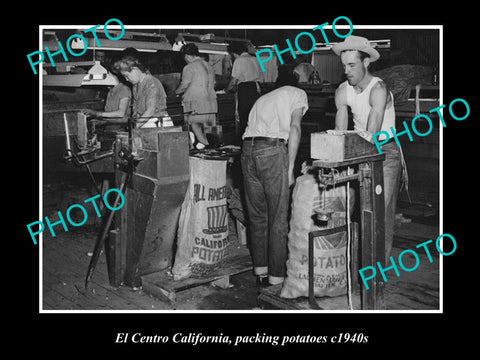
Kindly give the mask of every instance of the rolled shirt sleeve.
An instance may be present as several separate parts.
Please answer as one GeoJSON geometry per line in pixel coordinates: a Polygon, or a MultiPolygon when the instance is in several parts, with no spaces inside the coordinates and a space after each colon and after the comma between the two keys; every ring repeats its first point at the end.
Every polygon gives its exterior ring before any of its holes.
{"type": "Polygon", "coordinates": [[[291,113],[300,108],[304,109],[303,110],[302,113],[302,117],[307,112],[309,108],[308,103],[308,99],[307,95],[305,91],[300,91],[296,93],[295,93],[291,108],[291,113]]]}

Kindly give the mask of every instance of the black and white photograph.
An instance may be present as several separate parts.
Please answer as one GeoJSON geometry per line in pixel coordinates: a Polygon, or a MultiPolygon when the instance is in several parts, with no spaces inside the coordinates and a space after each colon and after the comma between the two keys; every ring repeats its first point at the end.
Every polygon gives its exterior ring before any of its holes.
{"type": "Polygon", "coordinates": [[[441,29],[437,27],[411,28],[352,28],[342,19],[344,25],[323,31],[298,28],[131,29],[117,23],[118,30],[44,29],[44,43],[50,54],[60,54],[59,43],[81,57],[65,61],[58,55],[42,65],[42,186],[43,216],[48,223],[28,225],[33,238],[41,237],[42,282],[41,309],[46,311],[119,310],[160,311],[177,310],[330,311],[441,311],[439,253],[435,241],[440,235],[440,122],[436,110],[441,106],[441,29]]]}
{"type": "Polygon", "coordinates": [[[475,218],[475,99],[470,87],[475,78],[474,31],[453,25],[446,15],[389,20],[338,10],[303,19],[256,21],[187,20],[179,16],[166,20],[139,19],[114,11],[85,16],[40,19],[30,24],[21,47],[24,107],[29,113],[28,137],[17,143],[27,147],[29,166],[22,165],[19,174],[28,174],[21,199],[25,212],[20,216],[21,248],[14,253],[25,253],[26,275],[15,277],[25,305],[22,316],[45,350],[54,341],[61,347],[84,346],[126,354],[125,350],[209,354],[213,351],[277,352],[290,349],[299,354],[337,352],[353,348],[375,359],[374,349],[395,346],[402,352],[415,348],[434,355],[443,337],[449,346],[469,341],[474,331],[456,332],[474,298],[475,270],[475,218]]]}

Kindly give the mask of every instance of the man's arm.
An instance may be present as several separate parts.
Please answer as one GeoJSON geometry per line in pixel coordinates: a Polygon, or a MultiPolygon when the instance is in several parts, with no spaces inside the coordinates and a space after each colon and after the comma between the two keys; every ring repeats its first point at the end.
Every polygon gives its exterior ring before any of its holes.
{"type": "Polygon", "coordinates": [[[295,161],[297,155],[301,134],[301,122],[303,115],[303,108],[299,108],[294,110],[291,116],[291,123],[288,142],[288,146],[289,166],[288,172],[289,186],[294,184],[295,180],[293,172],[295,161]]]}
{"type": "Polygon", "coordinates": [[[234,77],[232,77],[229,83],[225,89],[225,92],[235,92],[236,87],[238,83],[238,79],[234,77]]]}
{"type": "Polygon", "coordinates": [[[335,103],[337,110],[335,118],[335,130],[348,130],[348,108],[346,96],[346,88],[344,84],[341,84],[337,89],[335,93],[335,103]]]}
{"type": "Polygon", "coordinates": [[[388,94],[386,86],[384,82],[378,82],[372,89],[370,95],[370,103],[371,109],[368,116],[367,126],[367,130],[370,134],[374,134],[380,131],[383,121],[386,106],[388,97],[388,94]]]}
{"type": "Polygon", "coordinates": [[[237,58],[233,63],[231,73],[231,79],[229,83],[225,89],[225,92],[236,92],[239,79],[241,75],[241,66],[242,62],[240,58],[237,58]]]}

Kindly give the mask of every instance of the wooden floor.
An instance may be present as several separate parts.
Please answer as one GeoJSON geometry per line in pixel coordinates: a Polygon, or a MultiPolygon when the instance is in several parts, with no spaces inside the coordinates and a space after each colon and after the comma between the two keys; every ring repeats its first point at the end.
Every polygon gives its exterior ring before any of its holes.
{"type": "MultiPolygon", "coordinates": [[[[109,285],[105,258],[102,254],[87,292],[84,288],[84,281],[94,243],[99,229],[86,225],[65,233],[58,233],[56,237],[43,236],[43,265],[41,310],[96,310],[100,311],[123,310],[127,311],[144,310],[154,311],[161,310],[245,310],[258,309],[259,304],[258,300],[259,290],[256,286],[251,270],[231,277],[233,287],[225,289],[214,287],[208,284],[193,287],[179,293],[174,303],[160,300],[145,293],[142,289],[134,290],[125,286],[114,288],[109,285]]],[[[429,262],[425,254],[418,250],[421,265],[415,271],[408,273],[401,271],[401,276],[397,277],[393,271],[387,272],[386,301],[388,310],[439,310],[439,259],[437,251],[432,251],[433,263],[429,262]]],[[[393,255],[395,259],[403,249],[415,249],[415,245],[438,236],[438,227],[414,223],[398,225],[395,234],[393,255]]],[[[346,309],[346,296],[341,297],[318,299],[324,309],[346,309]]],[[[406,261],[414,261],[413,257],[409,259],[403,258],[405,266],[413,266],[406,261]]]]}
{"type": "MultiPolygon", "coordinates": [[[[256,290],[254,286],[254,279],[250,271],[245,277],[246,282],[231,278],[232,288],[228,289],[216,288],[208,284],[191,288],[178,294],[174,303],[160,300],[147,294],[141,289],[134,289],[124,286],[117,288],[110,286],[108,280],[106,261],[104,254],[101,255],[94,274],[89,284],[88,291],[84,288],[85,278],[98,230],[91,225],[84,228],[57,235],[55,238],[44,236],[43,241],[43,310],[101,310],[105,311],[114,310],[165,310],[238,309],[249,309],[256,306],[256,290]],[[244,294],[241,299],[238,294],[244,294]],[[216,295],[219,299],[212,299],[216,295]]],[[[236,243],[232,246],[241,246],[236,243]]]]}

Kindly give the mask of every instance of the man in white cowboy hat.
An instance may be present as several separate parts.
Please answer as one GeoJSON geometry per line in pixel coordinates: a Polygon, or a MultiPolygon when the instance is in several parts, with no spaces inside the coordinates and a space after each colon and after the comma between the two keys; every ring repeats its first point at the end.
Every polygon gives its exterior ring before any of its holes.
{"type": "MultiPolygon", "coordinates": [[[[395,113],[393,96],[381,79],[372,75],[368,68],[371,63],[379,59],[380,55],[378,51],[373,48],[367,38],[351,35],[342,42],[334,45],[332,49],[341,59],[347,80],[340,84],[335,94],[335,101],[337,109],[335,124],[335,129],[346,130],[348,126],[348,106],[353,114],[354,129],[363,132],[366,138],[373,142],[371,138],[373,134],[383,130],[390,132],[391,127],[395,128],[395,113]]],[[[392,248],[396,205],[401,173],[401,154],[395,142],[390,141],[382,146],[382,151],[386,156],[383,166],[384,178],[385,218],[385,242],[386,264],[388,264],[392,248]]]]}

